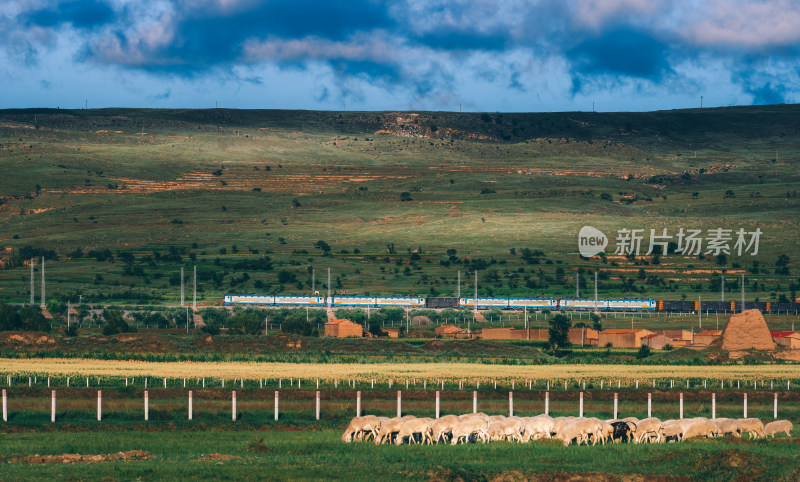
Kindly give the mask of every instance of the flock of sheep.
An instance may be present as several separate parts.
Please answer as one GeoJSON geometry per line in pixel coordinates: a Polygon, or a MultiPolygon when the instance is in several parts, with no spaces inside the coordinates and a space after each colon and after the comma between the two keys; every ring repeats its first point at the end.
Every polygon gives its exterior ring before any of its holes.
{"type": "Polygon", "coordinates": [[[746,433],[752,438],[771,436],[783,432],[790,436],[793,426],[787,419],[763,424],[758,418],[734,419],[723,418],[709,419],[701,417],[662,421],[656,418],[637,419],[632,417],[602,421],[596,418],[572,417],[552,417],[544,414],[532,417],[506,417],[501,415],[489,416],[483,413],[471,413],[463,415],[447,415],[436,419],[407,416],[392,418],[370,415],[353,418],[341,438],[344,442],[374,440],[375,444],[431,443],[449,442],[453,445],[473,441],[509,441],[524,442],[546,438],[553,438],[563,441],[563,445],[615,442],[645,443],[679,441],[694,437],[716,437],[726,435],[740,437],[746,433]]]}

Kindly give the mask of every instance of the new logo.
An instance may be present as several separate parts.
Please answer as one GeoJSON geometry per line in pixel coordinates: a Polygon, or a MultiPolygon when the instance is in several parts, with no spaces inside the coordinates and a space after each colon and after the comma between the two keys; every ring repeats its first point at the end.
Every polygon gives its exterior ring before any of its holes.
{"type": "Polygon", "coordinates": [[[580,229],[578,240],[578,245],[581,256],[588,258],[600,253],[604,251],[608,244],[608,238],[602,231],[590,226],[585,226],[580,229]]]}

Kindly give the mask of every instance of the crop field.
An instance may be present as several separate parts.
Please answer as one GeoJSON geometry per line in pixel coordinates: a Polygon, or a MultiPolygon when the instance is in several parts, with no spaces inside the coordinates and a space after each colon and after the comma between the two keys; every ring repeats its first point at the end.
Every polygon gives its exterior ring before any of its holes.
{"type": "Polygon", "coordinates": [[[37,109],[0,111],[0,158],[6,175],[0,181],[0,249],[0,299],[17,303],[29,300],[29,271],[25,259],[46,255],[47,299],[60,302],[178,304],[181,267],[198,269],[198,302],[217,305],[225,292],[307,293],[327,287],[326,268],[332,268],[331,291],[361,294],[455,296],[459,271],[465,291],[471,271],[479,271],[479,293],[488,296],[574,296],[578,273],[583,294],[591,292],[590,272],[599,271],[599,296],[717,300],[724,272],[727,293],[737,293],[744,273],[748,300],[777,301],[796,297],[800,286],[796,237],[800,235],[797,160],[798,130],[796,105],[643,113],[477,114],[106,109],[77,111],[37,109]],[[584,224],[598,227],[613,240],[618,229],[667,229],[674,237],[680,229],[762,229],[758,254],[647,255],[647,236],[640,257],[613,253],[584,260],[577,254],[577,233],[584,224]]]}
{"type": "Polygon", "coordinates": [[[681,380],[737,381],[767,383],[772,381],[785,383],[798,378],[797,365],[735,365],[715,366],[711,371],[708,366],[620,365],[607,364],[523,365],[457,363],[279,363],[237,362],[155,362],[85,359],[24,359],[0,359],[2,366],[0,373],[9,376],[65,377],[70,375],[87,377],[146,377],[177,379],[188,378],[198,380],[198,373],[207,378],[257,381],[263,379],[304,379],[306,383],[315,383],[317,379],[329,384],[337,380],[356,380],[363,384],[375,381],[385,383],[392,379],[396,384],[413,379],[419,384],[425,380],[431,384],[443,380],[450,384],[463,380],[470,384],[479,382],[488,383],[494,380],[503,380],[507,386],[514,380],[517,385],[524,385],[530,380],[536,380],[539,388],[549,381],[577,383],[584,380],[598,384],[602,380],[615,383],[620,380],[630,387],[638,380],[643,384],[655,381],[661,384],[670,379],[681,380]]]}

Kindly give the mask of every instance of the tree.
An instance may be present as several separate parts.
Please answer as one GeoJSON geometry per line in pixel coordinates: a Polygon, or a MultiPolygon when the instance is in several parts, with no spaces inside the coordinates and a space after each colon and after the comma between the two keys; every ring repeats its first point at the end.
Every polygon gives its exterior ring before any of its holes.
{"type": "Polygon", "coordinates": [[[651,355],[651,351],[648,345],[642,345],[641,346],[636,356],[637,359],[643,359],[648,357],[651,355]]]}
{"type": "Polygon", "coordinates": [[[369,330],[368,330],[372,335],[377,336],[383,336],[382,324],[382,320],[377,316],[370,318],[368,326],[369,330]]]}
{"type": "Polygon", "coordinates": [[[314,247],[318,248],[324,252],[324,254],[328,254],[331,250],[331,249],[330,245],[326,242],[322,240],[318,240],[314,245],[314,247]]]}
{"type": "Polygon", "coordinates": [[[281,326],[281,330],[286,333],[289,333],[307,336],[312,335],[312,325],[306,321],[305,314],[300,312],[295,311],[290,313],[285,317],[281,326]]]}
{"type": "Polygon", "coordinates": [[[570,318],[560,313],[552,317],[549,322],[550,327],[549,330],[549,340],[555,351],[556,350],[561,347],[566,347],[570,345],[569,338],[569,330],[571,326],[570,318]]]}
{"type": "Polygon", "coordinates": [[[262,320],[258,313],[253,310],[244,310],[234,315],[231,321],[231,328],[229,332],[239,334],[256,335],[260,333],[263,325],[262,320]]]}
{"type": "Polygon", "coordinates": [[[121,312],[118,310],[111,309],[113,310],[104,310],[102,316],[105,321],[105,324],[102,331],[104,336],[114,335],[120,333],[135,331],[136,330],[131,328],[125,320],[121,312]]]}
{"type": "Polygon", "coordinates": [[[4,303],[0,303],[0,331],[9,331],[18,330],[21,326],[21,322],[16,309],[12,306],[4,303]]]}
{"type": "Polygon", "coordinates": [[[592,321],[592,328],[598,331],[602,331],[602,323],[601,318],[598,314],[594,313],[593,312],[590,316],[590,317],[592,321]]]}

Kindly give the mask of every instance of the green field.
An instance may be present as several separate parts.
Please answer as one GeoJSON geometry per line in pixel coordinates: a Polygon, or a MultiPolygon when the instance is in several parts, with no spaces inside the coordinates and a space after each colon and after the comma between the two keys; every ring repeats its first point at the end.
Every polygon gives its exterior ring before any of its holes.
{"type": "MultiPolygon", "coordinates": [[[[101,478],[157,480],[196,477],[227,479],[375,479],[375,467],[394,478],[455,480],[538,477],[548,479],[642,476],[676,478],[685,477],[727,480],[762,478],[793,480],[799,475],[795,461],[797,428],[790,437],[755,441],[731,438],[694,440],[675,444],[564,447],[552,442],[417,446],[376,446],[370,443],[344,444],[339,437],[355,411],[355,389],[326,387],[322,388],[321,420],[315,420],[314,389],[281,388],[281,420],[273,421],[273,386],[257,389],[249,379],[247,388],[237,389],[237,421],[231,421],[231,389],[149,388],[149,421],[143,421],[142,380],[136,386],[124,387],[121,379],[107,379],[103,384],[103,422],[96,421],[96,386],[68,388],[58,379],[57,422],[50,423],[50,393],[40,378],[34,388],[16,384],[8,389],[9,421],[0,425],[0,465],[4,480],[33,480],[59,478],[97,479],[101,478]],[[93,463],[39,463],[39,456],[68,454],[105,455],[134,450],[147,452],[147,459],[93,463]],[[187,420],[187,389],[194,389],[194,421],[187,420]]],[[[619,392],[619,416],[646,417],[647,391],[653,392],[653,415],[665,419],[678,417],[678,392],[685,392],[684,416],[710,416],[710,391],[673,389],[643,390],[586,390],[585,395],[585,416],[612,417],[613,391],[619,392]]],[[[396,410],[394,389],[363,389],[363,412],[393,417],[396,410]]],[[[403,392],[403,413],[421,417],[434,415],[434,392],[412,388],[403,392]]],[[[530,416],[543,412],[544,391],[519,388],[514,392],[515,415],[530,416]]],[[[507,392],[482,386],[477,409],[488,414],[508,414],[507,392]]],[[[578,415],[577,390],[550,391],[550,413],[554,416],[578,415]]],[[[442,392],[442,414],[471,412],[472,391],[451,389],[442,392]]],[[[717,390],[717,416],[741,417],[742,390],[717,390]]],[[[772,391],[749,390],[749,416],[772,419],[772,391]]],[[[799,423],[798,392],[780,391],[780,417],[799,423]]]]}
{"type": "Polygon", "coordinates": [[[225,292],[310,293],[313,267],[317,291],[327,288],[326,269],[332,270],[332,292],[356,294],[455,296],[459,270],[464,294],[471,292],[472,270],[479,270],[479,294],[486,296],[575,296],[576,273],[581,272],[582,296],[592,296],[591,271],[599,270],[601,297],[718,300],[723,270],[729,299],[738,298],[740,275],[746,274],[747,300],[782,301],[798,296],[797,238],[800,234],[797,162],[800,110],[796,105],[638,113],[463,114],[439,112],[349,112],[206,110],[0,110],[0,159],[5,171],[0,183],[0,247],[7,247],[0,272],[0,299],[13,302],[28,301],[29,269],[21,263],[30,256],[47,255],[47,299],[96,303],[176,304],[179,299],[180,267],[185,266],[187,286],[191,286],[191,266],[198,265],[198,302],[214,305],[225,292]],[[584,224],[600,228],[612,239],[621,228],[645,229],[644,253],[651,228],[677,235],[679,228],[762,230],[758,255],[694,256],[608,256],[584,260],[577,254],[577,233],[584,224]]]}

